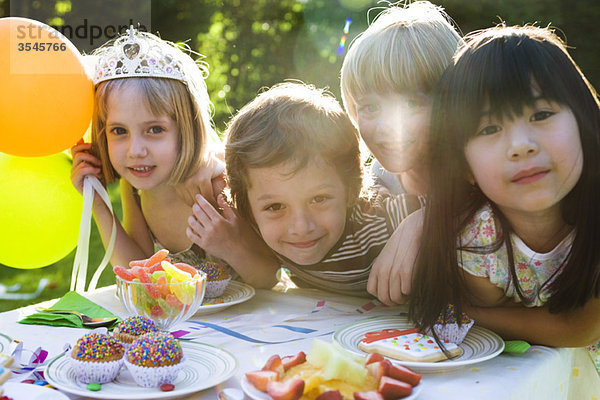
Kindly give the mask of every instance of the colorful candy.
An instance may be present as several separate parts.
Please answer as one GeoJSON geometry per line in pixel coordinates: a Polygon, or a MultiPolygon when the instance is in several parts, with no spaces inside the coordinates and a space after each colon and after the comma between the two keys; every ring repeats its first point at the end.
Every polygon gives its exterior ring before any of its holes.
{"type": "Polygon", "coordinates": [[[117,265],[113,267],[113,272],[124,280],[128,281],[132,281],[135,277],[129,270],[121,266],[117,265]]]}
{"type": "Polygon", "coordinates": [[[184,263],[173,264],[167,256],[168,250],[160,250],[148,259],[130,261],[130,269],[119,266],[115,266],[113,270],[118,277],[124,281],[135,283],[141,283],[141,285],[132,285],[126,288],[129,292],[137,313],[159,319],[172,317],[180,313],[183,309],[187,309],[193,302],[197,292],[206,279],[206,275],[192,266],[184,263]]]}
{"type": "Polygon", "coordinates": [[[189,281],[193,278],[191,274],[180,269],[176,267],[168,261],[162,261],[161,264],[165,272],[179,282],[189,281]]]}

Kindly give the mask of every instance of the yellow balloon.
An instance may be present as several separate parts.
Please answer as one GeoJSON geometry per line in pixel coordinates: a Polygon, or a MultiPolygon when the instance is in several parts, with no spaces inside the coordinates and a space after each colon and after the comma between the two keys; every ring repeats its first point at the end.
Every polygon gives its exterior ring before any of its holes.
{"type": "Polygon", "coordinates": [[[17,157],[0,153],[0,263],[14,268],[29,269],[44,267],[58,261],[66,256],[76,247],[82,207],[82,198],[70,182],[71,159],[63,153],[42,157],[17,157]]]}
{"type": "Polygon", "coordinates": [[[44,156],[58,153],[72,146],[83,136],[91,121],[93,102],[93,84],[85,69],[83,58],[75,47],[67,38],[51,27],[35,20],[16,17],[0,18],[0,152],[18,156],[44,156]]]}

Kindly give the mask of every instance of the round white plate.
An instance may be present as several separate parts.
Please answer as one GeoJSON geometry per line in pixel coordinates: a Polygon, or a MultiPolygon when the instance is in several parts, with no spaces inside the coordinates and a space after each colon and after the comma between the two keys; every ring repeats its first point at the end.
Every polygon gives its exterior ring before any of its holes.
{"type": "Polygon", "coordinates": [[[8,354],[9,352],[9,347],[13,340],[9,337],[1,333],[0,334],[0,353],[3,353],[8,354]]]}
{"type": "Polygon", "coordinates": [[[255,289],[252,287],[244,283],[231,280],[227,286],[224,292],[221,296],[214,298],[205,298],[202,305],[194,315],[204,315],[214,313],[222,310],[236,304],[244,302],[252,298],[255,294],[255,289]],[[222,301],[222,303],[213,303],[216,301],[222,301]]]}
{"type": "Polygon", "coordinates": [[[103,399],[148,399],[177,397],[210,388],[230,378],[237,368],[237,359],[230,353],[222,349],[206,344],[188,341],[180,342],[187,360],[174,383],[175,389],[169,392],[164,392],[157,388],[144,388],[136,385],[132,377],[126,368],[122,368],[115,381],[103,385],[100,391],[88,391],[85,384],[78,382],[70,365],[64,354],[53,359],[46,368],[45,375],[46,380],[53,386],[66,392],[82,396],[103,399]]]}
{"type": "MultiPolygon", "coordinates": [[[[241,386],[243,390],[246,394],[249,397],[253,400],[273,400],[268,394],[257,389],[249,382],[244,375],[241,381],[241,386]]],[[[417,398],[421,390],[421,386],[420,384],[413,388],[412,394],[407,397],[402,398],[402,400],[412,400],[417,398]]]]}
{"type": "MultiPolygon", "coordinates": [[[[504,350],[504,342],[496,333],[481,327],[473,326],[460,346],[463,350],[463,354],[450,360],[435,362],[412,362],[389,359],[394,363],[406,366],[421,373],[439,372],[461,368],[467,365],[478,363],[496,357],[504,350]]],[[[365,355],[366,353],[359,349],[358,344],[366,333],[386,329],[409,329],[415,327],[406,317],[399,316],[392,317],[380,317],[362,320],[358,322],[349,324],[337,330],[332,338],[348,350],[356,354],[365,355]]]]}
{"type": "Polygon", "coordinates": [[[2,385],[2,389],[4,390],[3,395],[11,398],[15,400],[69,400],[67,396],[57,390],[42,386],[31,384],[12,382],[7,382],[2,385]]]}

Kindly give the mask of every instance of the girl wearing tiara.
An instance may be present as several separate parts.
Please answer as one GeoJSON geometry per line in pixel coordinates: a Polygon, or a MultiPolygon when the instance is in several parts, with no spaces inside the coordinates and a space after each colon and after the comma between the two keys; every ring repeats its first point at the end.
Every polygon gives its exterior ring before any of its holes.
{"type": "Polygon", "coordinates": [[[538,344],[563,347],[587,347],[600,372],[600,354],[595,344],[600,338],[600,201],[600,109],[596,93],[567,52],[563,43],[549,28],[501,26],[472,34],[443,75],[436,90],[432,116],[430,189],[420,253],[414,276],[409,315],[422,328],[431,328],[448,303],[455,303],[458,315],[464,310],[480,325],[492,329],[507,339],[522,339],[538,344]]]}
{"type": "MultiPolygon", "coordinates": [[[[147,258],[155,252],[155,245],[169,250],[171,259],[196,265],[206,257],[205,251],[216,257],[224,255],[225,241],[215,242],[213,248],[199,249],[186,235],[187,221],[192,213],[193,196],[188,195],[192,186],[210,201],[224,188],[223,167],[209,153],[209,140],[216,137],[209,114],[211,105],[204,80],[207,73],[206,65],[196,63],[177,46],[148,33],[138,32],[131,28],[127,34],[107,43],[96,51],[97,61],[94,78],[95,100],[92,128],[92,143],[80,143],[72,148],[73,156],[72,183],[81,194],[85,176],[92,175],[104,182],[112,183],[119,178],[123,211],[123,225],[117,223],[117,234],[114,250],[110,261],[114,265],[127,265],[132,260],[147,258]]],[[[105,247],[111,232],[114,216],[105,204],[96,196],[93,207],[93,214],[105,247]]],[[[251,273],[242,266],[235,271],[249,283],[261,286],[261,282],[253,282],[251,273]]],[[[228,248],[245,251],[242,244],[228,248]]],[[[260,246],[262,242],[258,241],[248,246],[260,246]]],[[[221,194],[217,202],[225,202],[221,194]]],[[[243,230],[240,223],[235,229],[243,230]]]]}

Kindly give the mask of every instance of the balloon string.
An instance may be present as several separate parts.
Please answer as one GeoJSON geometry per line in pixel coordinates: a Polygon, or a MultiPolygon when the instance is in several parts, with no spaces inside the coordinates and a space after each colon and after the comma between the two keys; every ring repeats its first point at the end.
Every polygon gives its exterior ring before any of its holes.
{"type": "Polygon", "coordinates": [[[111,202],[107,192],[98,179],[92,176],[88,176],[84,178],[83,189],[83,208],[80,226],[77,249],[74,262],[71,280],[71,289],[83,294],[85,291],[85,286],[87,275],[89,251],[89,245],[92,211],[93,203],[96,191],[107,206],[113,218],[113,222],[111,236],[103,259],[96,270],[88,287],[88,291],[94,290],[101,274],[105,268],[109,261],[113,251],[116,238],[116,224],[111,202]]]}

